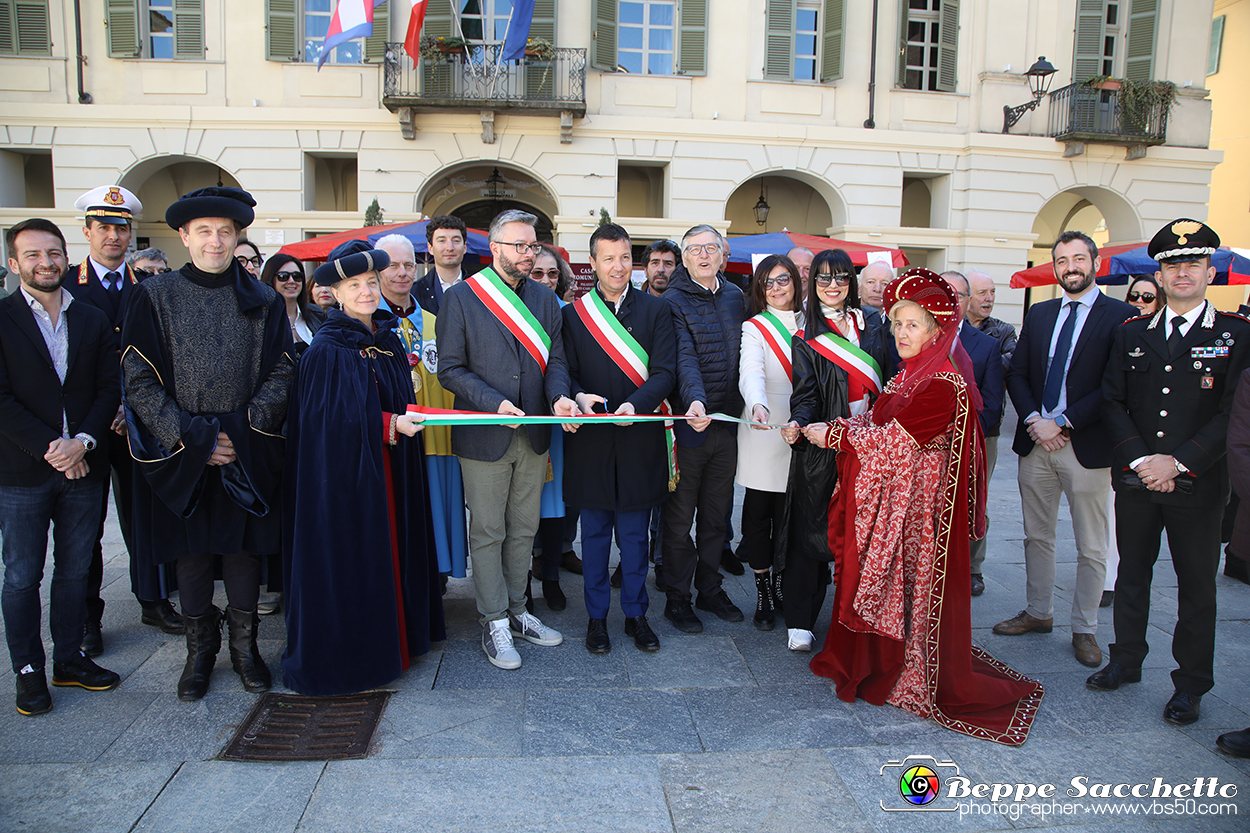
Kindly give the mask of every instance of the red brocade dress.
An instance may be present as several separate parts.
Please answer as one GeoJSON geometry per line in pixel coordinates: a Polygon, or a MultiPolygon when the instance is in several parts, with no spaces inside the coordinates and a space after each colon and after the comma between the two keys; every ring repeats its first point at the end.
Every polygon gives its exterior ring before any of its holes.
{"type": "Polygon", "coordinates": [[[1017,673],[971,642],[969,542],[976,515],[977,476],[976,416],[963,377],[948,364],[887,423],[877,424],[898,389],[901,375],[890,382],[870,414],[834,422],[829,446],[838,449],[838,483],[830,505],[830,543],[836,566],[834,618],[821,652],[810,661],[814,673],[834,679],[839,698],[849,703],[859,698],[877,705],[888,703],[962,733],[1009,745],[1023,744],[1043,695],[1042,685],[1017,673]]]}

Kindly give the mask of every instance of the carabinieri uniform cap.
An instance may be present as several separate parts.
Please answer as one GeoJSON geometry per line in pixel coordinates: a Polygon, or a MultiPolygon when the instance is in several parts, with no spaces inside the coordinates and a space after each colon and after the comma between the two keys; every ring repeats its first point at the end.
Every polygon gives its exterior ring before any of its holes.
{"type": "Polygon", "coordinates": [[[75,202],[75,208],[84,212],[85,217],[92,218],[101,223],[117,225],[131,225],[142,211],[142,203],[132,192],[120,186],[100,186],[81,195],[75,202]]]}
{"type": "Polygon", "coordinates": [[[374,271],[379,272],[389,266],[391,257],[383,250],[375,249],[364,240],[352,240],[341,244],[329,253],[327,262],[317,267],[314,273],[314,280],[318,285],[329,286],[352,277],[374,271]]]}
{"type": "Polygon", "coordinates": [[[1148,255],[1158,262],[1172,262],[1190,260],[1213,255],[1220,245],[1220,239],[1216,232],[1204,223],[1188,218],[1180,218],[1166,225],[1156,233],[1149,243],[1148,255]]]}
{"type": "Polygon", "coordinates": [[[254,222],[256,201],[248,192],[240,188],[224,186],[211,186],[190,192],[169,206],[166,212],[165,219],[168,226],[173,229],[178,230],[189,221],[200,218],[223,218],[235,220],[244,228],[254,222]]]}

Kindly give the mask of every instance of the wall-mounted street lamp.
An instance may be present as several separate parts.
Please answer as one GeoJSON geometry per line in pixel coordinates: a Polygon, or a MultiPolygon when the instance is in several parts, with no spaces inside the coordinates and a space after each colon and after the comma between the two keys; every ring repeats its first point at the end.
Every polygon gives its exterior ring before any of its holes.
{"type": "Polygon", "coordinates": [[[1033,98],[1030,102],[1014,107],[1004,106],[1004,124],[1002,132],[1006,134],[1022,117],[1025,113],[1036,109],[1042,97],[1047,93],[1051,78],[1057,71],[1055,67],[1047,61],[1042,55],[1024,74],[1028,79],[1033,98]]]}
{"type": "Polygon", "coordinates": [[[763,178],[761,178],[761,187],[760,196],[757,202],[753,208],[757,224],[761,226],[765,225],[771,208],[765,199],[763,178]]]}

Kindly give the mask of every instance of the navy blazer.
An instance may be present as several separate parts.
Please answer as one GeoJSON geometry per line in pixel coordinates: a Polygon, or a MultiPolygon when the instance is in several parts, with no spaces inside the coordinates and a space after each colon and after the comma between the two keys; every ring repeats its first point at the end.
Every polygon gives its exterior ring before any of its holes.
{"type": "Polygon", "coordinates": [[[1003,416],[1005,392],[1000,340],[985,334],[972,325],[965,322],[959,332],[959,340],[972,361],[975,380],[983,402],[983,408],[979,416],[986,437],[998,436],[1003,416]]]}
{"type": "MultiPolygon", "coordinates": [[[[1103,402],[1102,381],[1109,357],[1115,332],[1124,321],[1139,315],[1135,307],[1099,292],[1072,350],[1066,381],[1066,409],[1063,416],[1071,423],[1071,442],[1078,461],[1085,468],[1109,468],[1112,462],[1112,438],[1102,418],[1103,402]]],[[[1012,450],[1022,457],[1031,453],[1035,444],[1028,434],[1025,420],[1032,412],[1040,412],[1048,364],[1050,343],[1062,304],[1067,302],[1066,296],[1035,304],[1027,312],[1006,377],[1006,386],[1019,417],[1012,450]]]]}
{"type": "Polygon", "coordinates": [[[123,275],[122,288],[116,306],[101,281],[101,277],[94,272],[89,260],[85,259],[76,267],[71,268],[62,286],[79,302],[95,307],[103,312],[110,323],[119,360],[121,351],[121,333],[124,323],[125,312],[131,293],[131,288],[139,282],[139,278],[128,264],[123,264],[122,271],[123,275]]]}
{"type": "Polygon", "coordinates": [[[63,476],[43,459],[49,445],[62,435],[62,409],[67,420],[70,437],[82,431],[94,437],[99,445],[85,456],[89,469],[88,479],[102,480],[110,470],[105,448],[120,398],[119,365],[113,349],[113,332],[103,312],[77,300],[62,311],[68,326],[68,358],[65,382],[60,381],[42,333],[22,292],[15,291],[0,301],[0,486],[39,486],[54,475],[63,476]]]}
{"type": "Polygon", "coordinates": [[[412,294],[421,308],[437,316],[440,309],[443,292],[440,281],[437,275],[436,269],[432,268],[426,275],[414,282],[412,290],[412,294]]]}
{"type": "MultiPolygon", "coordinates": [[[[569,381],[566,367],[559,302],[551,289],[527,277],[523,282],[522,301],[551,339],[546,373],[499,319],[489,310],[465,281],[458,282],[443,294],[438,321],[438,378],[443,387],[454,395],[455,409],[496,413],[505,398],[529,415],[548,415],[555,400],[569,391],[569,381]]],[[[503,426],[453,426],[451,433],[453,455],[486,462],[498,461],[506,452],[514,430],[503,426]]],[[[545,455],[550,447],[551,425],[529,425],[526,429],[533,452],[545,455]]]]}

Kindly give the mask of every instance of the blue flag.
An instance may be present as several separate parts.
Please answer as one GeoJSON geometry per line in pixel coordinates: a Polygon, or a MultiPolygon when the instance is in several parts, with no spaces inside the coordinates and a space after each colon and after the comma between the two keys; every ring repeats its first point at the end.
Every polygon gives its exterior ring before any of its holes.
{"type": "Polygon", "coordinates": [[[513,0],[511,18],[505,43],[501,55],[501,60],[518,60],[523,58],[532,23],[535,5],[535,0],[513,0]]]}

